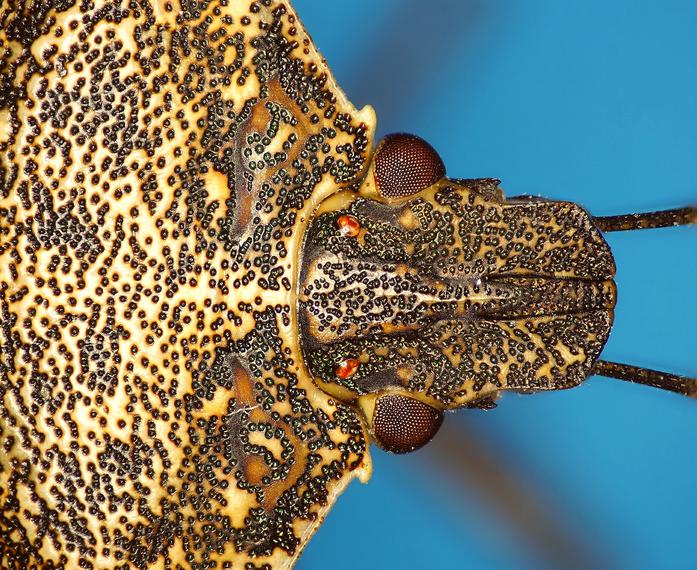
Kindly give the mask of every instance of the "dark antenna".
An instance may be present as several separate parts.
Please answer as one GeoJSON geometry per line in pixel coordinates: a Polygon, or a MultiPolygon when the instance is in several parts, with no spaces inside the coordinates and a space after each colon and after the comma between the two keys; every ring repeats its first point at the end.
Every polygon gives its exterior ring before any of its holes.
{"type": "Polygon", "coordinates": [[[692,206],[648,213],[630,214],[613,216],[593,217],[597,226],[602,232],[625,231],[629,230],[650,229],[697,224],[697,207],[692,206]]]}
{"type": "MultiPolygon", "coordinates": [[[[603,376],[654,387],[692,397],[697,397],[697,379],[630,365],[598,360],[593,367],[592,373],[603,376]]],[[[669,227],[697,224],[697,206],[686,207],[654,212],[600,217],[593,217],[597,227],[603,232],[623,231],[669,227]]]]}
{"type": "Polygon", "coordinates": [[[597,360],[591,373],[603,376],[622,380],[654,387],[673,392],[683,395],[697,398],[697,378],[691,378],[644,368],[601,360],[597,360]]]}

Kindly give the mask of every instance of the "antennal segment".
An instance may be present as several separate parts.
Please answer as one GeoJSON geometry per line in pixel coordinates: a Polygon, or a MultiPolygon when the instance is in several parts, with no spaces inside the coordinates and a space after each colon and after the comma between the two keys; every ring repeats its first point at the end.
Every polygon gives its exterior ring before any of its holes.
{"type": "Polygon", "coordinates": [[[688,396],[697,398],[697,378],[691,378],[634,366],[606,361],[598,360],[593,368],[592,373],[599,375],[654,387],[688,396]]]}
{"type": "Polygon", "coordinates": [[[697,224],[697,207],[691,206],[686,207],[647,213],[629,214],[613,216],[593,217],[597,226],[602,232],[625,231],[629,230],[650,229],[697,224]]]}

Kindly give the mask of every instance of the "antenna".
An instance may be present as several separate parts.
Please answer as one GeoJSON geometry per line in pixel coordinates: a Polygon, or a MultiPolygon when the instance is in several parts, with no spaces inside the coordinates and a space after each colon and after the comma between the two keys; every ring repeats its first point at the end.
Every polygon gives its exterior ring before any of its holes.
{"type": "Polygon", "coordinates": [[[697,224],[697,207],[693,206],[678,208],[654,212],[600,217],[593,217],[598,228],[603,232],[623,231],[645,229],[650,229],[697,224]]]}
{"type": "Polygon", "coordinates": [[[697,398],[697,379],[630,365],[611,362],[602,360],[598,360],[592,369],[592,373],[599,375],[654,387],[688,396],[697,398]]]}

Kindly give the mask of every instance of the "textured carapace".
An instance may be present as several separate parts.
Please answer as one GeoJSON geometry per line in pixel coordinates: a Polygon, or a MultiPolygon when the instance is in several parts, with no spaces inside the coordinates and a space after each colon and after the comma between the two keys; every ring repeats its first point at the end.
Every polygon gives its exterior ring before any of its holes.
{"type": "MultiPolygon", "coordinates": [[[[587,213],[576,204],[535,199],[504,200],[495,180],[440,180],[405,201],[388,205],[371,199],[373,191],[368,177],[358,191],[345,191],[333,196],[320,206],[307,233],[303,253],[299,294],[301,330],[305,361],[324,390],[343,400],[361,402],[377,393],[406,393],[439,410],[480,405],[488,407],[501,390],[533,391],[566,388],[580,384],[589,374],[610,332],[615,301],[614,264],[609,248],[587,213]],[[352,216],[362,228],[356,237],[345,236],[335,222],[341,216],[352,216]],[[335,374],[338,363],[348,360],[360,361],[360,366],[349,376],[335,374]]],[[[370,413],[366,416],[372,430],[370,413]]]]}
{"type": "Polygon", "coordinates": [[[402,133],[386,136],[376,149],[374,167],[374,175],[377,188],[380,195],[385,198],[394,199],[404,198],[420,191],[433,184],[445,176],[445,168],[442,160],[436,151],[424,140],[414,135],[402,133]]]}
{"type": "Polygon", "coordinates": [[[340,491],[357,474],[368,476],[365,436],[359,413],[318,390],[302,367],[295,319],[296,259],[303,226],[322,197],[362,179],[371,149],[374,115],[370,107],[359,112],[346,100],[288,3],[275,1],[39,0],[0,5],[0,568],[263,568],[290,566],[340,491]]]}
{"type": "Polygon", "coordinates": [[[612,256],[584,210],[570,203],[504,199],[496,180],[447,180],[442,161],[429,145],[413,135],[388,136],[370,160],[375,122],[372,109],[356,110],[344,96],[288,3],[272,1],[176,0],[33,1],[0,10],[0,568],[263,568],[291,566],[339,493],[354,476],[369,477],[368,436],[392,451],[411,451],[433,437],[447,408],[490,405],[500,391],[568,388],[584,380],[608,336],[615,299],[612,256]]]}

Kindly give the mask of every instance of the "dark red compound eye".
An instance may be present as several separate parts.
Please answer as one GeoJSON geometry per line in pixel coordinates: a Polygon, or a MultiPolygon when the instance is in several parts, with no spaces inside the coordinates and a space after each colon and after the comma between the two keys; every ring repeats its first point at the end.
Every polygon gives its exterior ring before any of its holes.
{"type": "Polygon", "coordinates": [[[375,178],[379,193],[386,198],[403,198],[416,193],[430,186],[445,176],[445,168],[443,162],[437,152],[424,140],[414,135],[408,134],[393,134],[387,136],[379,146],[375,160],[375,178]]]}
{"type": "Polygon", "coordinates": [[[427,404],[413,398],[396,394],[386,394],[378,398],[376,403],[373,420],[374,433],[378,443],[383,449],[396,453],[405,453],[413,451],[429,442],[435,435],[442,424],[443,418],[442,412],[427,404]]]}

